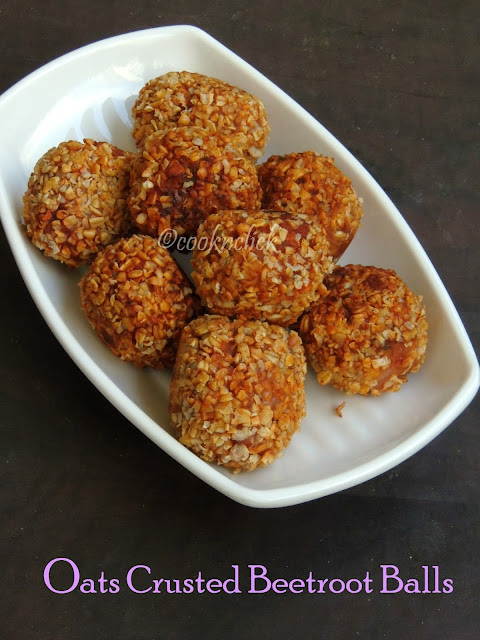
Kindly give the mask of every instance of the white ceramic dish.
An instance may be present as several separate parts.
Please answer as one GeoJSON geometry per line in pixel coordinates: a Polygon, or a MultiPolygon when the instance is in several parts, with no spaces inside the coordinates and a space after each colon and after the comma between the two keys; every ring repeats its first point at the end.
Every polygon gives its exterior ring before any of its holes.
{"type": "Polygon", "coordinates": [[[404,460],[429,442],[462,412],[479,388],[479,368],[474,352],[451,300],[424,251],[397,209],[368,173],[342,145],[294,101],[244,61],[202,31],[187,25],[153,29],[127,34],[89,45],[50,63],[18,83],[0,98],[0,124],[3,142],[0,148],[0,205],[4,227],[20,271],[37,306],[60,342],[87,377],[127,418],[161,448],[204,481],[239,503],[259,507],[275,507],[296,504],[342,490],[378,475],[404,460]],[[387,394],[379,398],[347,397],[336,391],[318,386],[311,372],[307,381],[307,417],[282,458],[266,469],[235,476],[221,468],[203,462],[177,442],[169,432],[167,405],[170,374],[137,369],[116,359],[98,340],[84,320],[79,303],[78,274],[47,258],[29,244],[22,227],[21,200],[30,173],[37,159],[48,149],[66,139],[100,138],[132,150],[130,110],[137,92],[146,81],[168,71],[184,69],[218,77],[258,95],[265,103],[273,132],[265,155],[310,149],[333,156],[341,169],[351,178],[358,193],[364,198],[364,224],[341,262],[357,262],[395,269],[414,291],[424,294],[430,328],[426,364],[398,394],[387,394]],[[333,409],[345,399],[344,418],[337,417],[333,409]]]}

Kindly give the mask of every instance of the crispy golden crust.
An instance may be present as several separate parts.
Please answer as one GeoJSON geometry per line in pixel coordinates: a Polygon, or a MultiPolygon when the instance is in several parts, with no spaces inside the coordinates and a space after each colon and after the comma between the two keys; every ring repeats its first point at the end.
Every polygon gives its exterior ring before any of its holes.
{"type": "Polygon", "coordinates": [[[247,155],[254,159],[262,155],[269,133],[269,128],[264,107],[260,100],[244,91],[225,82],[199,74],[184,72],[171,72],[149,81],[141,90],[132,111],[134,122],[133,135],[138,147],[142,146],[147,136],[156,131],[166,132],[170,128],[180,126],[196,126],[225,135],[247,155]]]}
{"type": "Polygon", "coordinates": [[[131,224],[126,203],[129,176],[133,155],[105,142],[97,142],[86,138],[83,143],[75,141],[63,142],[55,148],[51,149],[37,162],[28,183],[28,189],[23,198],[23,214],[31,241],[48,256],[74,267],[87,263],[103,248],[131,230],[131,224]]]}
{"type": "Polygon", "coordinates": [[[87,273],[80,282],[82,306],[90,325],[115,355],[140,367],[150,366],[159,369],[171,366],[174,362],[181,330],[199,311],[199,303],[188,280],[170,254],[151,237],[134,235],[110,246],[97,256],[87,273]]]}
{"type": "Polygon", "coordinates": [[[308,359],[317,374],[318,382],[323,385],[330,384],[350,394],[359,393],[377,396],[386,391],[398,391],[407,378],[407,374],[416,372],[424,362],[427,339],[427,324],[422,297],[413,294],[394,271],[369,266],[349,265],[345,267],[337,267],[324,281],[329,292],[302,317],[299,331],[304,343],[308,359]]]}
{"type": "Polygon", "coordinates": [[[269,211],[250,212],[242,211],[223,211],[208,217],[199,229],[192,261],[193,269],[192,278],[203,303],[212,312],[230,316],[242,315],[254,319],[263,319],[282,326],[292,324],[321,295],[323,278],[332,269],[333,264],[328,252],[328,242],[322,229],[306,215],[269,211]]]}
{"type": "Polygon", "coordinates": [[[330,243],[331,253],[336,261],[343,254],[353,238],[359,226],[362,215],[362,202],[356,195],[350,180],[335,166],[333,158],[325,157],[309,151],[281,156],[272,156],[257,169],[263,192],[262,207],[293,212],[303,212],[318,220],[325,229],[330,243]]]}
{"type": "Polygon", "coordinates": [[[204,460],[229,467],[235,472],[252,470],[271,463],[282,454],[305,414],[305,400],[304,385],[306,366],[304,351],[298,334],[264,322],[234,319],[214,315],[198,317],[183,330],[173,373],[170,394],[170,413],[171,423],[180,441],[204,460]]]}
{"type": "Polygon", "coordinates": [[[133,222],[144,233],[157,236],[167,229],[173,229],[180,235],[194,236],[201,221],[209,214],[225,208],[234,209],[241,208],[260,209],[261,192],[254,165],[247,159],[221,135],[209,133],[197,127],[178,127],[164,133],[154,133],[145,140],[144,148],[133,165],[130,182],[131,193],[128,201],[133,222]]]}

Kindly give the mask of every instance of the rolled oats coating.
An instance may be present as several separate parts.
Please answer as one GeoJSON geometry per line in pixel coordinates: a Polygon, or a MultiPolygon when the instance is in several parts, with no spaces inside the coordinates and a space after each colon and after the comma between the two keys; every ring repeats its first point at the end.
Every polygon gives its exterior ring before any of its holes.
{"type": "Polygon", "coordinates": [[[301,319],[299,332],[304,342],[308,360],[315,371],[320,385],[329,384],[350,394],[369,394],[376,396],[388,391],[398,391],[407,378],[407,374],[416,372],[424,362],[428,329],[422,297],[412,293],[393,270],[357,265],[348,265],[344,267],[338,267],[324,280],[328,291],[301,319]]]}
{"type": "MultiPolygon", "coordinates": [[[[47,255],[73,267],[92,263],[79,283],[82,308],[91,327],[115,356],[138,367],[173,368],[169,400],[170,423],[178,440],[204,461],[221,465],[236,473],[264,467],[283,455],[306,413],[305,380],[308,360],[322,386],[329,384],[347,393],[376,396],[398,389],[424,363],[428,329],[422,297],[412,293],[393,270],[357,265],[334,267],[358,231],[362,216],[362,200],[332,158],[309,151],[272,156],[258,167],[254,163],[262,156],[270,131],[264,107],[260,99],[224,81],[196,73],[174,71],[149,81],[141,90],[132,111],[137,154],[127,153],[108,143],[90,140],[63,142],[46,153],[35,166],[22,201],[28,238],[47,255]],[[192,251],[192,285],[165,246],[175,246],[180,251],[192,251]]],[[[345,407],[344,401],[331,409],[340,418],[345,407]]]]}
{"type": "Polygon", "coordinates": [[[307,215],[263,210],[258,212],[236,211],[223,211],[209,216],[199,229],[192,260],[193,269],[192,278],[203,304],[212,312],[230,316],[240,315],[253,319],[261,319],[284,326],[294,323],[303,312],[318,299],[324,289],[322,283],[325,276],[333,267],[327,239],[322,228],[307,215]]]}
{"type": "Polygon", "coordinates": [[[140,367],[150,366],[158,370],[171,366],[174,362],[181,330],[199,311],[199,303],[188,280],[168,251],[159,245],[157,240],[147,236],[134,235],[109,246],[96,257],[89,270],[80,282],[82,306],[90,324],[104,343],[115,355],[140,367]]]}
{"type": "Polygon", "coordinates": [[[172,229],[179,235],[194,236],[201,221],[208,215],[221,209],[235,209],[239,208],[260,209],[261,192],[255,167],[251,161],[246,158],[223,136],[195,127],[178,127],[167,131],[154,133],[145,140],[143,149],[134,163],[130,180],[131,192],[128,200],[133,223],[144,233],[157,236],[167,229],[172,229]]]}
{"type": "Polygon", "coordinates": [[[83,143],[72,141],[63,142],[49,151],[37,162],[28,182],[28,188],[23,198],[23,214],[28,234],[33,244],[47,255],[73,267],[88,263],[99,251],[131,230],[131,224],[126,202],[129,177],[133,154],[125,152],[106,142],[97,142],[86,138],[83,143]]]}
{"type": "Polygon", "coordinates": [[[263,192],[262,207],[272,209],[305,213],[318,220],[325,230],[330,243],[331,253],[336,261],[344,252],[353,238],[359,226],[362,215],[362,200],[356,195],[351,182],[335,165],[333,158],[322,156],[310,151],[279,156],[272,156],[257,169],[263,192]]]}
{"type": "Polygon", "coordinates": [[[304,350],[298,334],[265,322],[228,318],[216,315],[199,316],[185,327],[182,333],[171,385],[169,406],[171,422],[179,441],[204,460],[226,466],[235,472],[252,470],[269,464],[281,455],[305,415],[305,399],[304,384],[306,369],[304,350]]]}
{"type": "Polygon", "coordinates": [[[151,80],[141,90],[132,111],[134,122],[133,135],[138,147],[142,146],[147,136],[156,131],[166,132],[170,128],[182,126],[197,126],[228,137],[244,154],[256,159],[261,156],[269,134],[269,127],[264,107],[261,101],[245,91],[220,80],[196,73],[173,71],[151,80]]]}

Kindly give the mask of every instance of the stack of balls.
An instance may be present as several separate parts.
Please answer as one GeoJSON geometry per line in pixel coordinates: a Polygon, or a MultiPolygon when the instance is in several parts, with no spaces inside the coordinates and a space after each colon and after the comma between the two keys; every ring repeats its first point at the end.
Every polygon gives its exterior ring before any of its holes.
{"type": "Polygon", "coordinates": [[[180,441],[204,460],[221,464],[238,473],[270,464],[283,453],[305,414],[304,385],[307,359],[315,371],[320,385],[329,384],[348,393],[377,395],[398,389],[424,361],[427,327],[421,296],[414,295],[393,271],[356,265],[335,266],[359,228],[363,207],[349,180],[335,165],[333,159],[309,151],[271,157],[257,168],[270,132],[264,106],[259,99],[223,81],[184,71],[167,73],[144,85],[132,110],[137,154],[125,152],[103,141],[64,142],[38,160],[24,196],[24,216],[28,237],[47,255],[72,267],[90,265],[80,283],[82,307],[90,324],[112,353],[138,367],[173,368],[169,407],[172,427],[180,441]],[[178,237],[194,238],[192,284],[160,239],[168,229],[178,237]]]}

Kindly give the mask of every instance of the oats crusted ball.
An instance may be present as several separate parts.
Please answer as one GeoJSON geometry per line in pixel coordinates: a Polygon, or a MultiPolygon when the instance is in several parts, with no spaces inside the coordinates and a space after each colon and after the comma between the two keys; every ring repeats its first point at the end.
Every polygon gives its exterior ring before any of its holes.
{"type": "Polygon", "coordinates": [[[349,265],[344,267],[337,267],[324,281],[329,292],[302,317],[299,332],[303,339],[308,359],[317,375],[318,382],[323,385],[329,384],[350,394],[359,393],[377,396],[386,391],[398,391],[407,378],[407,374],[416,372],[424,361],[427,339],[427,324],[422,297],[413,294],[394,271],[369,266],[349,265]]]}
{"type": "Polygon", "coordinates": [[[309,151],[281,156],[272,156],[257,169],[263,192],[262,207],[293,212],[297,211],[305,213],[318,220],[324,227],[330,243],[331,253],[336,261],[344,252],[353,238],[359,226],[362,215],[362,203],[355,193],[350,180],[334,164],[333,158],[322,156],[309,151]]]}
{"type": "Polygon", "coordinates": [[[186,326],[182,333],[171,385],[169,406],[171,423],[180,441],[204,460],[227,466],[235,472],[252,470],[271,463],[282,454],[305,414],[305,399],[304,384],[306,369],[304,350],[298,334],[265,322],[228,318],[216,315],[200,316],[186,326]]]}
{"type": "Polygon", "coordinates": [[[147,236],[134,235],[109,246],[96,257],[89,270],[80,282],[82,306],[91,326],[115,355],[140,367],[150,366],[159,370],[171,366],[174,362],[181,330],[199,311],[198,301],[187,278],[167,250],[160,246],[157,240],[147,236]]]}
{"type": "Polygon", "coordinates": [[[214,313],[231,316],[241,315],[254,319],[261,319],[284,326],[294,323],[307,308],[318,299],[324,289],[322,283],[325,275],[331,271],[333,263],[328,253],[328,242],[322,228],[307,215],[270,211],[247,212],[239,211],[223,211],[209,216],[199,228],[192,261],[193,270],[192,277],[204,306],[214,313]]]}
{"type": "Polygon", "coordinates": [[[155,131],[165,132],[172,127],[183,126],[197,126],[226,136],[254,160],[261,156],[269,134],[269,128],[264,107],[260,100],[244,91],[223,81],[196,73],[182,72],[167,73],[148,82],[141,90],[132,111],[134,122],[133,135],[138,147],[142,146],[146,137],[155,131]]]}
{"type": "Polygon", "coordinates": [[[180,127],[169,130],[165,133],[154,133],[145,140],[144,147],[134,163],[130,179],[131,191],[128,201],[133,222],[143,233],[158,236],[167,229],[173,229],[178,235],[195,236],[199,224],[208,214],[223,209],[235,209],[239,208],[260,209],[261,192],[254,165],[246,158],[221,135],[211,133],[197,127],[180,127]]]}
{"type": "Polygon", "coordinates": [[[63,142],[49,151],[37,162],[28,183],[28,189],[23,198],[23,212],[28,234],[33,244],[47,255],[73,267],[87,263],[102,249],[130,231],[131,225],[126,201],[131,164],[134,156],[106,142],[97,142],[86,138],[83,143],[75,141],[63,142]]]}

